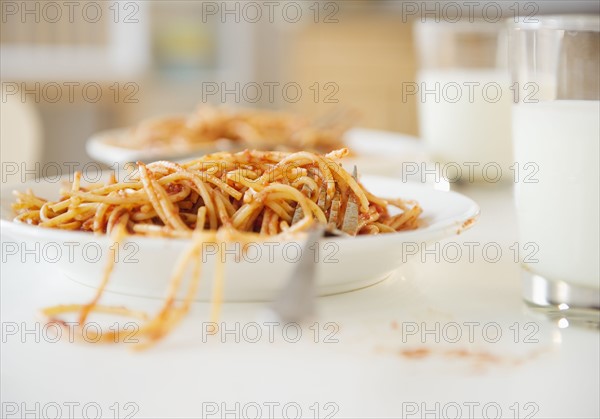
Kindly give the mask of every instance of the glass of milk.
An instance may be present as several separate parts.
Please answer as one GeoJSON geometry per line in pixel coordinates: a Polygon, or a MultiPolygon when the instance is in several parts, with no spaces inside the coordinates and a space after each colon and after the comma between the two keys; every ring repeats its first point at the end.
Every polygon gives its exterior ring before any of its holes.
{"type": "Polygon", "coordinates": [[[598,326],[600,317],[600,249],[599,245],[600,141],[600,19],[599,15],[581,16],[538,16],[534,22],[513,23],[510,32],[511,73],[515,95],[513,119],[514,158],[519,170],[515,189],[519,225],[524,298],[527,302],[560,319],[564,325],[574,321],[598,326]]]}
{"type": "Polygon", "coordinates": [[[512,93],[510,89],[510,76],[507,64],[507,34],[505,24],[466,19],[453,22],[429,20],[414,23],[414,32],[419,63],[416,87],[410,86],[417,98],[420,133],[442,173],[452,181],[497,183],[503,180],[512,180],[511,117],[512,93]]]}

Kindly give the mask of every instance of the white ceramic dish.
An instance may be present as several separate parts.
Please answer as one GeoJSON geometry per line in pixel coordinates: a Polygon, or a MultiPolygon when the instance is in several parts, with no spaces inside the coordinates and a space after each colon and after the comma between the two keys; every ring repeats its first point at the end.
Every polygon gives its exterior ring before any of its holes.
{"type": "Polygon", "coordinates": [[[347,132],[344,138],[346,145],[354,152],[354,156],[344,159],[345,167],[351,167],[355,164],[360,169],[360,173],[365,173],[386,176],[400,176],[404,174],[406,179],[412,179],[419,181],[418,177],[406,175],[405,164],[418,165],[429,161],[426,149],[422,142],[418,138],[403,134],[387,131],[359,128],[355,128],[347,132]]]}
{"type": "Polygon", "coordinates": [[[158,160],[174,160],[188,156],[195,155],[201,155],[231,149],[231,142],[225,140],[197,146],[191,148],[186,146],[178,147],[153,148],[139,149],[130,148],[119,145],[124,142],[131,128],[118,128],[99,132],[91,136],[86,143],[86,150],[89,156],[111,167],[137,161],[150,162],[158,160]]]}
{"type": "MultiPolygon", "coordinates": [[[[381,281],[406,261],[406,251],[418,246],[455,235],[472,225],[480,213],[477,204],[468,198],[457,193],[433,190],[430,186],[403,182],[399,179],[365,176],[360,179],[368,190],[379,196],[416,199],[424,209],[422,227],[413,231],[352,238],[323,238],[319,243],[319,249],[315,256],[318,261],[316,282],[318,295],[336,294],[365,287],[381,281]]],[[[98,284],[111,243],[107,236],[97,236],[90,233],[43,228],[12,222],[13,215],[10,205],[14,198],[6,186],[2,191],[1,210],[2,234],[11,238],[17,246],[25,245],[27,249],[38,248],[44,259],[55,259],[59,248],[62,256],[52,264],[71,279],[93,287],[98,284]],[[68,252],[72,248],[72,257],[68,252]]],[[[304,234],[294,241],[258,243],[252,246],[247,255],[236,262],[236,245],[232,243],[223,246],[231,251],[225,255],[224,301],[262,301],[272,299],[288,279],[298,260],[298,250],[303,244],[304,234]]],[[[107,291],[156,298],[164,297],[170,274],[177,260],[189,245],[189,240],[145,237],[129,237],[121,249],[107,291]]],[[[210,300],[216,259],[214,245],[207,245],[203,256],[202,281],[197,298],[201,300],[210,300]]],[[[53,199],[57,197],[58,184],[40,180],[21,185],[21,189],[31,188],[37,195],[53,199]]]]}
{"type": "MultiPolygon", "coordinates": [[[[345,144],[354,152],[354,156],[345,160],[347,167],[356,164],[360,169],[361,173],[366,173],[389,176],[399,176],[402,172],[402,162],[422,162],[427,161],[427,156],[424,146],[417,138],[393,132],[357,128],[347,131],[344,140],[345,144]]],[[[236,145],[226,140],[191,149],[187,148],[173,149],[150,149],[140,150],[128,148],[117,145],[127,134],[130,129],[122,128],[99,132],[94,135],[87,141],[86,146],[87,153],[93,158],[112,167],[116,164],[121,165],[130,162],[142,161],[147,162],[163,159],[173,160],[185,157],[198,156],[217,151],[232,150],[236,145]]]]}

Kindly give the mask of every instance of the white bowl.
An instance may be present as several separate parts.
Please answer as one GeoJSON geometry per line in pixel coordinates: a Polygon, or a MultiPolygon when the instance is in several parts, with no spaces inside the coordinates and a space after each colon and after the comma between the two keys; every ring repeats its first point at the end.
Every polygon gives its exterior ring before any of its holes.
{"type": "MultiPolygon", "coordinates": [[[[460,194],[435,190],[427,185],[404,183],[399,179],[370,176],[362,176],[361,181],[368,190],[381,197],[398,197],[417,200],[423,208],[423,226],[416,230],[403,232],[351,238],[324,238],[320,240],[318,253],[311,249],[317,262],[316,283],[318,295],[334,294],[358,289],[381,281],[405,262],[408,250],[413,251],[418,246],[455,235],[472,225],[479,213],[479,208],[475,202],[460,194]]],[[[78,282],[94,287],[98,286],[111,243],[107,236],[83,232],[43,228],[12,222],[13,215],[10,205],[14,198],[6,186],[2,191],[1,210],[1,224],[3,235],[13,238],[15,247],[37,248],[43,259],[49,260],[66,276],[78,282]]],[[[277,242],[272,239],[252,245],[247,255],[241,257],[234,243],[224,244],[231,252],[225,254],[224,301],[260,301],[271,300],[279,292],[298,262],[298,249],[302,249],[305,233],[292,240],[277,242]]],[[[106,291],[155,298],[163,298],[171,272],[178,259],[190,244],[190,240],[132,236],[127,238],[119,252],[116,265],[106,291]]],[[[197,296],[197,300],[210,300],[216,262],[215,245],[207,244],[203,256],[201,285],[197,296]]],[[[42,180],[22,184],[20,189],[30,188],[39,196],[55,199],[58,195],[58,183],[42,180]]]]}

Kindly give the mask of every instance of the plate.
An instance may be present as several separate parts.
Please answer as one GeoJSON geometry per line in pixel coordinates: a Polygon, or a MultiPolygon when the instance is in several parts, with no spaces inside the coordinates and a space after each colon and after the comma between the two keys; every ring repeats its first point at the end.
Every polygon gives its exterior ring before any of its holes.
{"type": "MultiPolygon", "coordinates": [[[[412,231],[348,238],[323,238],[309,250],[317,263],[316,286],[318,295],[328,295],[355,290],[378,283],[403,265],[415,251],[428,243],[453,236],[470,227],[478,217],[479,207],[470,199],[455,192],[436,190],[427,185],[404,182],[400,179],[366,175],[361,177],[361,183],[377,196],[416,199],[423,208],[423,226],[412,231]]],[[[3,249],[10,253],[19,252],[22,247],[39,251],[41,258],[55,266],[66,276],[78,282],[94,287],[99,283],[111,242],[107,236],[82,232],[43,228],[12,222],[13,214],[10,205],[13,200],[10,188],[3,187],[1,203],[1,224],[3,236],[12,238],[14,246],[3,249]]],[[[240,253],[241,246],[233,242],[220,244],[224,266],[224,301],[271,301],[282,288],[299,262],[306,233],[284,241],[266,238],[265,242],[251,243],[246,255],[240,253]]],[[[165,295],[171,272],[178,259],[190,245],[190,240],[153,237],[136,237],[130,236],[120,247],[107,291],[152,298],[161,298],[165,295]]],[[[211,299],[218,249],[216,244],[207,243],[203,252],[202,277],[197,300],[206,301],[211,299]]],[[[54,199],[58,196],[59,183],[42,179],[22,184],[20,190],[31,188],[37,195],[54,199]]]]}
{"type": "Polygon", "coordinates": [[[409,172],[415,172],[414,165],[418,165],[429,161],[425,145],[416,137],[394,132],[361,128],[354,128],[346,133],[344,137],[345,144],[353,151],[354,155],[344,159],[344,164],[347,168],[355,165],[359,168],[359,172],[377,175],[401,177],[415,181],[420,181],[420,176],[408,175],[405,164],[411,165],[409,172]]]}
{"type": "MultiPolygon", "coordinates": [[[[354,156],[343,161],[351,167],[355,164],[360,168],[360,172],[388,176],[398,176],[403,173],[402,166],[404,162],[422,162],[427,161],[427,154],[422,143],[415,137],[393,132],[360,128],[355,128],[348,131],[344,136],[344,143],[354,152],[354,156]]],[[[235,144],[226,140],[192,148],[187,147],[138,150],[119,146],[118,142],[123,140],[131,128],[122,128],[99,132],[94,135],[86,142],[87,155],[112,167],[115,163],[123,166],[125,163],[138,161],[149,162],[162,159],[173,160],[206,154],[221,151],[230,151],[235,148],[235,144]]]]}
{"type": "Polygon", "coordinates": [[[137,149],[120,146],[119,143],[124,142],[129,133],[132,128],[118,128],[99,132],[91,136],[86,143],[86,152],[92,158],[111,167],[116,164],[121,166],[127,163],[140,161],[145,162],[150,162],[158,160],[174,160],[179,159],[193,155],[202,155],[212,153],[219,151],[225,151],[231,149],[231,142],[226,140],[213,142],[204,145],[172,147],[158,147],[142,149],[137,149]]]}

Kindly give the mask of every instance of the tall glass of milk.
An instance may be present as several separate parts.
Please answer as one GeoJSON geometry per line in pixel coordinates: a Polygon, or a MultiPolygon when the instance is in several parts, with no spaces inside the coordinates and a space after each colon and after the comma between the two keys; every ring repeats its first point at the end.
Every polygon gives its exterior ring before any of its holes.
{"type": "Polygon", "coordinates": [[[513,129],[515,165],[521,169],[515,187],[521,249],[527,249],[522,255],[524,300],[566,323],[575,321],[598,326],[600,317],[600,249],[599,245],[600,141],[600,19],[599,15],[581,16],[540,16],[533,22],[513,23],[510,33],[510,48],[512,81],[516,93],[513,108],[513,129]]]}
{"type": "Polygon", "coordinates": [[[420,133],[442,173],[448,173],[451,181],[499,183],[499,180],[512,180],[511,117],[512,93],[510,89],[510,77],[507,65],[507,37],[504,23],[493,23],[479,20],[437,21],[432,19],[415,23],[414,31],[420,66],[415,90],[418,105],[420,133]]]}

